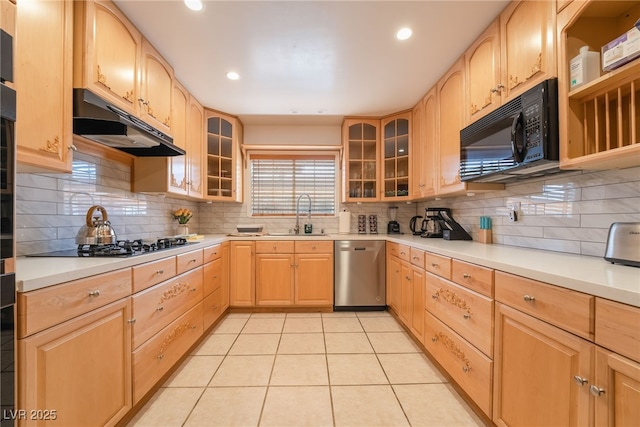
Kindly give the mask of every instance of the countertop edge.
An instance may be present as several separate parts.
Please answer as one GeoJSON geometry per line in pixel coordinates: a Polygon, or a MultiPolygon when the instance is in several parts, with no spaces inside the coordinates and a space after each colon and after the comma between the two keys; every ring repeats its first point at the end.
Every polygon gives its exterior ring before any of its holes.
{"type": "Polygon", "coordinates": [[[390,241],[517,275],[573,290],[635,306],[640,308],[640,268],[609,263],[602,258],[502,245],[487,244],[471,241],[446,241],[442,239],[426,239],[413,235],[361,234],[336,234],[322,236],[286,235],[245,236],[207,235],[203,241],[185,246],[127,258],[52,258],[18,257],[16,268],[17,287],[19,292],[27,292],[62,283],[128,267],[234,240],[375,240],[390,241]],[[64,259],[64,262],[50,262],[64,259]]]}

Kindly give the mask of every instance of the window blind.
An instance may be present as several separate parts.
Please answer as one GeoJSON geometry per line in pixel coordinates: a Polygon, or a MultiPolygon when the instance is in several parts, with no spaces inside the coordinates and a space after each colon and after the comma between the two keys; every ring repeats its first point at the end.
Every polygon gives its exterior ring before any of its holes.
{"type": "MultiPolygon", "coordinates": [[[[309,194],[312,201],[312,215],[335,215],[336,197],[336,161],[335,156],[320,155],[316,156],[303,156],[271,154],[267,155],[251,155],[250,161],[252,216],[269,216],[296,215],[296,201],[301,194],[309,194]]],[[[306,214],[308,210],[308,200],[304,197],[300,202],[300,212],[306,214]]]]}

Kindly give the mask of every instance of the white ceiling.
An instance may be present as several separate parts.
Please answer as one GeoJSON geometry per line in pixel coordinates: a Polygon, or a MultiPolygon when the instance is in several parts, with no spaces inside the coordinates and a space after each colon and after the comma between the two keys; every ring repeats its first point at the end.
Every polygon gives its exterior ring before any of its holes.
{"type": "Polygon", "coordinates": [[[181,0],[115,0],[119,7],[173,66],[176,76],[203,105],[238,116],[247,125],[339,124],[344,116],[380,116],[411,108],[436,82],[507,4],[509,0],[439,1],[269,1],[204,1],[203,11],[195,12],[187,9],[181,0]],[[404,25],[413,28],[413,36],[403,43],[395,39],[395,32],[404,25]],[[236,81],[227,80],[225,74],[233,69],[242,77],[236,81]]]}

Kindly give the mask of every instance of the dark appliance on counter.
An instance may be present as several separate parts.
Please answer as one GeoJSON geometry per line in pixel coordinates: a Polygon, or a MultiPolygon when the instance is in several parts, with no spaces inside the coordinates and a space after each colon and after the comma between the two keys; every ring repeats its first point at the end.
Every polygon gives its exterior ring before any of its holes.
{"type": "Polygon", "coordinates": [[[163,237],[156,239],[147,239],[119,240],[109,244],[78,244],[77,249],[62,250],[35,254],[25,255],[29,257],[116,257],[125,258],[182,246],[196,243],[190,242],[184,237],[163,237]]]}
{"type": "Polygon", "coordinates": [[[387,228],[387,234],[402,234],[400,230],[400,225],[398,221],[396,219],[398,208],[399,207],[389,207],[388,212],[390,220],[388,223],[387,228]]]}
{"type": "Polygon", "coordinates": [[[98,96],[89,90],[75,88],[73,92],[73,132],[88,139],[139,157],[163,157],[184,155],[186,151],[173,144],[173,139],[164,133],[98,96]]]}
{"type": "Polygon", "coordinates": [[[424,217],[420,216],[415,216],[410,219],[410,222],[409,227],[413,235],[421,235],[423,231],[423,227],[424,221],[419,221],[424,217]]]}
{"type": "Polygon", "coordinates": [[[440,237],[446,240],[472,240],[472,238],[462,226],[453,219],[450,208],[426,208],[426,215],[428,219],[427,227],[427,231],[422,233],[421,237],[440,237]]]}
{"type": "Polygon", "coordinates": [[[462,181],[489,182],[509,182],[528,177],[535,177],[560,172],[559,164],[558,101],[557,79],[553,78],[542,82],[511,101],[466,127],[460,131],[460,176],[462,181]]]}
{"type": "Polygon", "coordinates": [[[14,426],[14,419],[3,415],[15,413],[15,331],[15,310],[16,292],[14,247],[15,248],[15,151],[16,91],[5,83],[13,81],[13,37],[4,30],[0,30],[0,138],[1,142],[0,147],[0,336],[0,400],[3,416],[0,423],[3,426],[14,426]]]}
{"type": "Polygon", "coordinates": [[[442,228],[441,223],[443,220],[439,212],[448,208],[426,208],[425,213],[424,226],[420,237],[431,238],[442,238],[442,228]]]}

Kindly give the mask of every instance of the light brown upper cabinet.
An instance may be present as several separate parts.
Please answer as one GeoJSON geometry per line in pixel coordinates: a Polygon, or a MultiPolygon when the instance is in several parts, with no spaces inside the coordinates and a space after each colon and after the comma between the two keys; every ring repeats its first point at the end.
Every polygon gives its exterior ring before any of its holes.
{"type": "Polygon", "coordinates": [[[134,157],[132,188],[133,192],[147,192],[170,193],[175,195],[203,198],[202,167],[204,156],[204,115],[203,108],[195,98],[178,82],[174,81],[173,85],[172,106],[171,112],[174,144],[186,151],[186,155],[167,157],[134,157]]]}
{"type": "Polygon", "coordinates": [[[465,81],[463,60],[459,59],[440,80],[437,84],[438,112],[439,158],[438,168],[439,178],[437,184],[437,194],[444,194],[464,190],[464,185],[461,181],[459,170],[460,160],[460,132],[464,123],[464,95],[465,81]]]}
{"type": "Polygon", "coordinates": [[[500,50],[499,21],[495,20],[471,46],[464,55],[466,68],[466,109],[465,113],[466,123],[471,123],[494,109],[501,104],[501,95],[505,87],[500,77],[500,50]]]}
{"type": "Polygon", "coordinates": [[[140,58],[142,46],[142,35],[118,8],[113,3],[105,1],[74,1],[75,19],[74,48],[77,52],[74,61],[74,87],[89,89],[131,114],[139,115],[139,104],[140,94],[139,89],[140,58]]]}
{"type": "Polygon", "coordinates": [[[438,149],[437,148],[437,107],[436,88],[434,87],[415,106],[413,110],[413,131],[411,157],[412,165],[412,175],[411,179],[412,189],[412,199],[426,198],[435,195],[436,189],[436,174],[438,149]]]}
{"type": "Polygon", "coordinates": [[[165,133],[172,134],[171,99],[172,101],[173,80],[174,74],[173,69],[169,64],[146,39],[143,39],[142,48],[142,60],[140,88],[140,97],[138,100],[141,118],[165,133]]]}
{"type": "Polygon", "coordinates": [[[342,128],[344,153],[343,162],[345,177],[343,185],[344,191],[342,200],[348,202],[375,201],[380,200],[379,180],[380,132],[380,120],[373,119],[348,118],[344,120],[342,128]]]}
{"type": "Polygon", "coordinates": [[[383,188],[382,199],[387,201],[400,200],[406,200],[410,199],[409,186],[411,168],[410,159],[411,136],[410,124],[412,115],[411,110],[381,119],[382,139],[382,176],[383,188]]]}
{"type": "Polygon", "coordinates": [[[556,1],[530,1],[522,0],[509,3],[499,17],[500,23],[501,53],[500,67],[501,71],[501,84],[505,86],[502,92],[502,102],[506,102],[542,81],[557,76],[555,41],[556,15],[556,1]]]}
{"type": "Polygon", "coordinates": [[[460,175],[460,130],[464,127],[465,116],[464,105],[465,75],[464,61],[462,56],[438,82],[436,88],[437,110],[436,114],[437,120],[436,132],[437,150],[435,173],[437,177],[436,184],[436,195],[456,195],[471,192],[490,191],[503,189],[505,185],[497,183],[484,183],[462,182],[460,175]]]}
{"type": "Polygon", "coordinates": [[[242,135],[242,124],[237,118],[211,110],[205,110],[206,142],[206,199],[242,202],[242,161],[240,151],[240,147],[242,135]]]}
{"type": "Polygon", "coordinates": [[[172,96],[174,72],[171,66],[113,3],[108,1],[83,1],[75,3],[75,21],[74,48],[77,52],[74,58],[74,87],[89,89],[125,111],[134,115],[165,133],[172,135],[171,120],[172,96]]]}
{"type": "Polygon", "coordinates": [[[588,46],[591,51],[600,51],[601,47],[630,30],[640,15],[640,1],[572,1],[558,15],[558,34],[560,142],[560,166],[564,169],[616,169],[640,165],[640,134],[638,130],[640,122],[640,60],[635,60],[609,72],[603,73],[599,77],[571,91],[570,84],[569,63],[578,54],[581,46],[588,46]]]}
{"type": "Polygon", "coordinates": [[[16,124],[17,160],[19,169],[25,166],[62,172],[70,172],[72,161],[72,91],[73,13],[74,1],[59,1],[35,0],[28,2],[21,2],[17,10],[16,21],[17,35],[14,39],[15,53],[15,84],[18,95],[17,100],[17,120],[16,124]]]}

